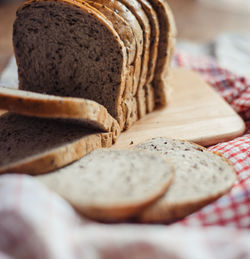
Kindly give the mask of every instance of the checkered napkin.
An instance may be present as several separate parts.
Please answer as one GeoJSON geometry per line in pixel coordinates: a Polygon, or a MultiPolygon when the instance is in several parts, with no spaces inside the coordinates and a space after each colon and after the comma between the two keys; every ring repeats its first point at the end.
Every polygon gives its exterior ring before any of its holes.
{"type": "Polygon", "coordinates": [[[199,73],[209,84],[213,86],[216,90],[242,117],[246,123],[246,131],[244,135],[231,141],[209,147],[210,150],[219,152],[221,153],[232,162],[237,172],[238,179],[231,193],[227,195],[195,214],[182,221],[181,224],[192,226],[194,225],[203,226],[217,225],[224,226],[233,226],[239,228],[246,228],[250,229],[250,80],[245,77],[237,75],[229,71],[218,66],[214,59],[197,56],[191,56],[184,52],[179,51],[176,55],[174,61],[174,66],[186,67],[199,73]]]}
{"type": "Polygon", "coordinates": [[[242,117],[247,125],[247,130],[244,135],[229,142],[222,143],[208,148],[211,150],[220,152],[233,163],[238,175],[238,179],[230,193],[196,213],[177,223],[170,225],[133,225],[129,224],[113,225],[105,225],[90,221],[79,216],[68,203],[55,194],[50,192],[29,176],[23,175],[5,175],[0,177],[0,259],[6,258],[72,259],[80,258],[95,259],[116,259],[120,258],[139,259],[155,258],[160,259],[164,258],[187,259],[227,259],[250,258],[250,82],[247,78],[238,76],[218,66],[213,59],[192,56],[182,52],[177,52],[174,61],[175,66],[187,67],[200,73],[242,117]]]}

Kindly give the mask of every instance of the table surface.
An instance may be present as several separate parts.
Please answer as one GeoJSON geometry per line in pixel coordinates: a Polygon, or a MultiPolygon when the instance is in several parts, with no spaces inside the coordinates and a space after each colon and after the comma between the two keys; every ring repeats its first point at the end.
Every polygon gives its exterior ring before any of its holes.
{"type": "MultiPolygon", "coordinates": [[[[203,42],[208,40],[223,32],[228,32],[250,34],[250,12],[238,12],[235,10],[227,11],[225,9],[210,7],[202,3],[205,0],[168,0],[169,3],[175,15],[178,31],[178,38],[198,42],[203,42]]],[[[12,25],[15,18],[15,14],[18,4],[6,4],[0,6],[0,72],[8,61],[9,56],[13,53],[11,40],[12,30],[12,25]]]]}

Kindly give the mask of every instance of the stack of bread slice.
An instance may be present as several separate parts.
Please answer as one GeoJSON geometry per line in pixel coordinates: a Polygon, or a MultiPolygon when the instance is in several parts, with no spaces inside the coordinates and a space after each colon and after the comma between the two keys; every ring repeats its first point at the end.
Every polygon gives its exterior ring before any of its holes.
{"type": "MultiPolygon", "coordinates": [[[[165,106],[167,102],[168,75],[175,42],[176,30],[173,15],[165,0],[56,0],[28,0],[19,7],[13,29],[13,44],[18,67],[19,89],[12,89],[0,88],[0,109],[12,112],[0,118],[2,137],[2,142],[10,143],[14,146],[2,145],[0,152],[5,152],[5,148],[9,149],[12,159],[2,160],[0,167],[0,172],[9,172],[13,170],[32,174],[45,173],[77,160],[92,150],[101,147],[110,147],[119,137],[120,132],[132,126],[134,122],[156,108],[165,106]],[[69,123],[74,130],[84,133],[75,140],[73,145],[66,140],[64,145],[62,141],[52,144],[49,138],[57,139],[56,135],[45,131],[43,136],[39,127],[45,124],[55,128],[57,120],[61,123],[69,123]],[[21,141],[23,132],[19,137],[15,132],[14,125],[33,136],[33,142],[37,143],[47,139],[50,144],[33,152],[22,152],[18,155],[14,154],[28,139],[21,141]],[[98,145],[92,144],[86,144],[93,136],[98,138],[98,145]],[[15,116],[19,124],[11,124],[15,116]],[[30,133],[29,124],[34,124],[33,131],[30,133]],[[84,131],[88,131],[87,139],[84,131]],[[43,161],[44,166],[38,161],[43,161]],[[41,136],[37,140],[36,135],[41,136]]],[[[32,150],[32,142],[23,150],[32,150]]]]}

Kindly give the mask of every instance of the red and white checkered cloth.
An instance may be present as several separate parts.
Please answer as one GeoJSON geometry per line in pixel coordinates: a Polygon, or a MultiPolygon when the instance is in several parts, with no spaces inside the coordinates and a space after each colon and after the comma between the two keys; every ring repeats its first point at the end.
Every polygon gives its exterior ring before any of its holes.
{"type": "Polygon", "coordinates": [[[227,195],[195,214],[188,217],[180,223],[187,225],[212,226],[210,225],[231,226],[239,228],[246,228],[250,229],[250,80],[244,77],[236,75],[229,71],[218,66],[213,59],[195,56],[191,56],[186,53],[178,52],[175,57],[174,64],[176,66],[186,67],[195,71],[202,75],[205,80],[216,89],[219,94],[240,114],[245,121],[247,128],[244,135],[231,141],[218,144],[209,148],[211,150],[216,151],[221,153],[232,162],[237,172],[238,180],[231,193],[227,195]]]}
{"type": "Polygon", "coordinates": [[[122,259],[126,258],[161,259],[165,258],[186,259],[227,259],[250,258],[250,81],[217,66],[216,62],[208,58],[192,57],[186,53],[178,52],[175,57],[174,62],[175,66],[184,66],[196,71],[220,93],[243,118],[247,125],[247,130],[244,135],[229,142],[221,143],[209,148],[221,153],[233,163],[238,175],[238,180],[230,193],[196,213],[177,223],[170,225],[133,225],[129,224],[115,225],[105,225],[89,221],[79,216],[69,204],[55,194],[50,192],[29,176],[21,175],[6,175],[0,177],[0,259],[14,258],[69,259],[83,258],[92,259],[122,259]]]}

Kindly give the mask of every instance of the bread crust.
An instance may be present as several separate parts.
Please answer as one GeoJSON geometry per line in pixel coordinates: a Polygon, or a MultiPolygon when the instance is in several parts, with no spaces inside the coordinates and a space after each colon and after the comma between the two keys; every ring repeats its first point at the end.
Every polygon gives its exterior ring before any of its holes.
{"type": "Polygon", "coordinates": [[[143,10],[147,16],[150,26],[151,30],[150,47],[149,58],[148,67],[147,80],[145,85],[143,86],[145,95],[146,107],[146,112],[149,113],[153,111],[155,107],[155,95],[154,91],[156,90],[151,83],[153,81],[155,74],[155,70],[158,53],[159,36],[160,34],[159,24],[156,12],[155,12],[150,3],[146,0],[138,0],[138,1],[143,9],[143,10]]]}
{"type": "Polygon", "coordinates": [[[140,80],[139,85],[137,91],[138,113],[139,118],[141,118],[145,116],[147,112],[146,98],[146,94],[144,86],[146,84],[148,76],[148,67],[150,51],[150,46],[151,30],[148,18],[145,13],[140,3],[135,0],[118,0],[122,3],[132,12],[139,22],[140,25],[143,31],[143,35],[144,45],[142,57],[142,64],[141,69],[140,80]]]}
{"type": "Polygon", "coordinates": [[[181,203],[175,204],[166,204],[160,208],[158,209],[153,209],[149,212],[147,209],[138,216],[138,221],[142,223],[169,223],[177,221],[182,219],[196,212],[204,207],[209,204],[216,201],[218,199],[229,192],[233,188],[232,187],[228,188],[223,191],[218,193],[218,194],[205,199],[200,200],[187,203],[179,204],[181,203]]]}
{"type": "Polygon", "coordinates": [[[173,57],[176,38],[177,31],[173,14],[166,0],[147,0],[152,6],[158,15],[158,19],[160,27],[160,38],[158,48],[158,55],[155,72],[155,77],[153,81],[154,88],[157,90],[155,91],[156,105],[158,107],[162,107],[167,105],[167,92],[166,88],[168,88],[167,83],[167,77],[170,72],[171,62],[172,57],[173,57]]]}
{"type": "Polygon", "coordinates": [[[151,83],[153,79],[155,74],[155,70],[158,54],[158,49],[160,32],[159,23],[156,12],[155,11],[152,6],[148,1],[149,0],[138,0],[138,1],[141,5],[144,11],[148,18],[150,25],[151,29],[150,56],[148,66],[148,71],[147,80],[146,84],[147,84],[151,83]]]}
{"type": "Polygon", "coordinates": [[[75,119],[89,124],[94,127],[107,132],[111,132],[113,137],[112,138],[114,143],[120,135],[120,127],[117,121],[110,115],[105,107],[93,101],[80,98],[62,97],[52,96],[28,92],[28,91],[19,90],[3,88],[0,88],[0,109],[2,109],[19,114],[38,117],[47,118],[75,119]]]}
{"type": "Polygon", "coordinates": [[[155,108],[155,92],[153,87],[151,83],[145,85],[146,98],[147,108],[147,113],[151,113],[155,108]]]}

